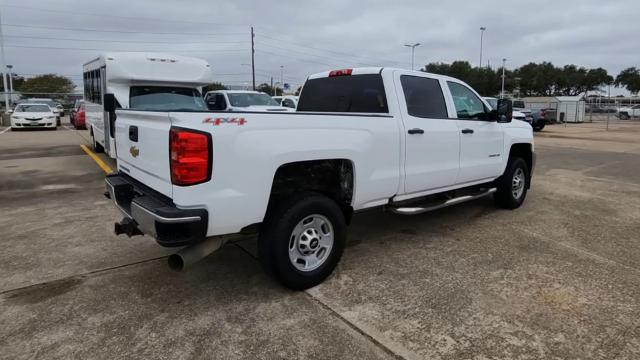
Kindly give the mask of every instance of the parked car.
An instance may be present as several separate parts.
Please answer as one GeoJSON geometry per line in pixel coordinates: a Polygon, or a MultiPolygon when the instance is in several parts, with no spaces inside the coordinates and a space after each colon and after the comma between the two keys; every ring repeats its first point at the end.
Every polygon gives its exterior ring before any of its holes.
{"type": "Polygon", "coordinates": [[[87,129],[86,122],[86,114],[85,105],[86,104],[82,103],[79,108],[75,111],[74,120],[72,124],[73,125],[75,129],[87,129]]]}
{"type": "Polygon", "coordinates": [[[284,108],[276,101],[268,95],[264,93],[255,91],[227,90],[217,90],[206,93],[204,98],[210,111],[256,111],[260,112],[265,111],[295,111],[292,109],[284,108]]]}
{"type": "MultiPolygon", "coordinates": [[[[514,108],[512,115],[512,119],[523,121],[529,123],[532,127],[534,131],[540,131],[544,126],[544,122],[538,121],[533,118],[531,110],[527,113],[520,111],[516,111],[514,108]]],[[[484,97],[483,99],[490,105],[493,110],[497,108],[498,99],[491,97],[484,97]]]]}
{"type": "Polygon", "coordinates": [[[56,120],[57,116],[53,110],[46,104],[42,103],[23,103],[16,106],[10,117],[12,131],[27,128],[47,128],[55,130],[57,125],[56,120]]]}
{"type": "Polygon", "coordinates": [[[633,105],[635,106],[625,107],[621,107],[618,111],[618,117],[622,120],[628,120],[635,117],[640,117],[640,105],[633,105]]]}
{"type": "Polygon", "coordinates": [[[69,118],[71,125],[74,125],[75,127],[75,118],[76,114],[80,107],[80,106],[84,104],[84,100],[80,99],[76,100],[75,101],[72,108],[71,109],[69,118]]]}
{"type": "Polygon", "coordinates": [[[525,102],[522,100],[513,100],[513,109],[514,111],[518,111],[523,113],[526,115],[530,115],[532,111],[531,109],[527,108],[525,102]]]}
{"type": "Polygon", "coordinates": [[[64,112],[58,107],[59,103],[50,98],[29,98],[23,103],[30,103],[45,104],[50,107],[56,116],[56,122],[57,126],[61,126],[61,118],[64,114],[64,112]]]}
{"type": "Polygon", "coordinates": [[[297,108],[298,101],[299,97],[297,96],[285,95],[287,96],[276,96],[272,97],[275,101],[279,103],[281,106],[290,108],[295,109],[297,108]]]}
{"type": "MultiPolygon", "coordinates": [[[[401,215],[418,214],[493,194],[497,207],[517,209],[525,200],[535,162],[532,128],[526,123],[511,120],[511,101],[501,99],[493,111],[469,85],[454,78],[416,71],[384,68],[357,68],[329,71],[309,76],[302,91],[297,111],[293,113],[243,112],[199,112],[143,113],[127,110],[117,110],[117,172],[106,177],[107,194],[126,217],[114,227],[116,234],[148,234],[163,246],[188,246],[168,258],[170,268],[183,270],[217,249],[236,234],[258,233],[258,255],[265,270],[290,289],[306,289],[321,282],[335,269],[345,247],[347,226],[353,214],[366,209],[383,208],[401,215]]],[[[115,104],[105,104],[105,111],[115,111],[115,104]]]]}

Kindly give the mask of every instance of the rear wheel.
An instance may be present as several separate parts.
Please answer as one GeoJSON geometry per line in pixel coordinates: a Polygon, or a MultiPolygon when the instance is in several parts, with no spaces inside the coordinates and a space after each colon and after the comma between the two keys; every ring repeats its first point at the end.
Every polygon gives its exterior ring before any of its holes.
{"type": "Polygon", "coordinates": [[[331,274],[341,257],[346,242],[346,225],[344,216],[339,206],[331,199],[321,194],[310,192],[306,192],[293,195],[287,199],[270,206],[259,236],[259,257],[265,271],[287,287],[296,290],[304,290],[320,283],[331,274]]]}
{"type": "Polygon", "coordinates": [[[521,206],[526,197],[529,183],[530,180],[528,167],[525,161],[519,157],[511,157],[504,173],[497,181],[497,192],[493,195],[497,206],[507,209],[515,209],[521,206]]]}
{"type": "Polygon", "coordinates": [[[97,142],[94,135],[93,130],[91,130],[90,133],[90,138],[93,151],[97,153],[102,153],[104,150],[103,146],[97,142]]]}
{"type": "Polygon", "coordinates": [[[533,127],[533,130],[537,132],[538,132],[544,129],[545,125],[543,124],[539,125],[537,125],[533,127]]]}

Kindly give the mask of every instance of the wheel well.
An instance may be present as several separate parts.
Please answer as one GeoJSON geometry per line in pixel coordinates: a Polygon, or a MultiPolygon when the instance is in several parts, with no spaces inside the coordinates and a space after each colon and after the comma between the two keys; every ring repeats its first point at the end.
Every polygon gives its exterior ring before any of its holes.
{"type": "Polygon", "coordinates": [[[300,191],[315,191],[323,194],[334,200],[342,209],[346,219],[349,223],[353,210],[351,204],[353,199],[354,177],[354,171],[353,164],[350,160],[342,159],[324,159],[320,160],[303,161],[285,164],[280,166],[275,173],[270,196],[270,203],[274,201],[300,191]]]}
{"type": "Polygon", "coordinates": [[[516,156],[522,158],[526,162],[528,167],[529,173],[531,173],[533,160],[532,152],[531,148],[531,144],[525,143],[520,143],[518,144],[513,144],[510,150],[509,158],[516,156]]]}

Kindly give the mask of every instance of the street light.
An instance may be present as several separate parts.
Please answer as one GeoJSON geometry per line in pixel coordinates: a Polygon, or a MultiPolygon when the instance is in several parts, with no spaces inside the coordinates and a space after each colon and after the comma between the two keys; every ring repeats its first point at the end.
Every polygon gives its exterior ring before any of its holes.
{"type": "Polygon", "coordinates": [[[415,48],[420,45],[421,45],[420,43],[417,43],[413,44],[407,44],[403,45],[406,47],[410,47],[412,50],[411,66],[411,70],[414,70],[414,56],[415,48]]]}
{"type": "Polygon", "coordinates": [[[12,76],[12,71],[13,65],[10,64],[6,65],[6,66],[8,70],[9,82],[9,103],[11,106],[12,100],[13,87],[12,76]]]}
{"type": "Polygon", "coordinates": [[[482,61],[483,45],[483,36],[484,32],[486,29],[486,27],[480,27],[481,34],[480,43],[480,57],[479,66],[481,69],[482,65],[482,61]]]}
{"type": "Polygon", "coordinates": [[[505,79],[505,64],[507,60],[508,59],[504,58],[502,60],[502,79],[501,94],[500,98],[503,99],[504,97],[505,79]]]}

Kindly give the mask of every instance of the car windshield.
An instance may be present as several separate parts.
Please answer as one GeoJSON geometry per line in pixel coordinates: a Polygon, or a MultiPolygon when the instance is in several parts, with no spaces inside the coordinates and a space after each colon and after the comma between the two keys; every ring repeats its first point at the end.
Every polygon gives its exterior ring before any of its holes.
{"type": "Polygon", "coordinates": [[[263,106],[280,106],[277,102],[268,95],[263,93],[228,93],[228,96],[231,106],[236,107],[263,106]]]}
{"type": "Polygon", "coordinates": [[[485,98],[485,99],[488,103],[492,109],[497,109],[497,103],[498,103],[497,99],[493,98],[485,98]]]}
{"type": "Polygon", "coordinates": [[[198,89],[175,87],[145,86],[133,86],[130,90],[130,109],[150,111],[206,111],[207,108],[198,89]]]}
{"type": "Polygon", "coordinates": [[[525,104],[524,101],[519,101],[515,100],[517,101],[513,101],[513,108],[525,108],[525,104]]]}
{"type": "Polygon", "coordinates": [[[21,105],[18,105],[15,110],[15,112],[51,112],[50,108],[46,105],[34,104],[25,104],[21,105]]]}

